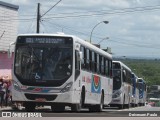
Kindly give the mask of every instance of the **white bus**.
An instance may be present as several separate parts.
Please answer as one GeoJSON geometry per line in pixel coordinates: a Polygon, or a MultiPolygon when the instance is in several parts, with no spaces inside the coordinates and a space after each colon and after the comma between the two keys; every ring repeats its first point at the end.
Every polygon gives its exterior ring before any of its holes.
{"type": "Polygon", "coordinates": [[[85,41],[76,37],[71,35],[59,34],[24,34],[18,36],[15,45],[15,54],[13,68],[13,83],[12,98],[13,102],[21,102],[27,111],[33,111],[37,105],[47,105],[51,106],[52,111],[64,111],[66,106],[70,106],[72,111],[80,111],[81,107],[87,107],[91,111],[102,111],[103,105],[107,105],[111,102],[112,98],[113,81],[112,78],[112,56],[108,53],[85,41]]]}
{"type": "Polygon", "coordinates": [[[144,78],[138,78],[139,94],[139,106],[144,106],[146,101],[146,95],[147,97],[146,93],[147,95],[147,91],[146,82],[142,79],[144,78]]]}
{"type": "Polygon", "coordinates": [[[119,107],[119,109],[122,109],[126,107],[129,108],[131,103],[132,92],[132,88],[131,73],[132,73],[131,69],[121,62],[119,61],[113,61],[113,91],[112,102],[110,104],[111,107],[119,107]]]}

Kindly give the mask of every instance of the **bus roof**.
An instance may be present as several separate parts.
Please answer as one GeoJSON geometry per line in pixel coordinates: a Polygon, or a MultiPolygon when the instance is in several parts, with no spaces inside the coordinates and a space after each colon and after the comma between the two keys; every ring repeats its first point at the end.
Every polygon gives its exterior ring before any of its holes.
{"type": "Polygon", "coordinates": [[[84,46],[89,48],[90,49],[95,51],[100,54],[105,56],[111,60],[112,59],[112,55],[99,48],[92,44],[88,42],[73,35],[68,35],[63,33],[51,34],[45,34],[39,33],[41,34],[19,34],[18,37],[21,36],[49,36],[64,37],[71,37],[77,42],[83,45],[84,46]]]}
{"type": "Polygon", "coordinates": [[[132,70],[126,65],[120,61],[113,61],[113,63],[118,63],[122,66],[129,70],[130,71],[132,70]]]}
{"type": "Polygon", "coordinates": [[[67,35],[63,33],[51,34],[46,34],[38,33],[40,34],[36,33],[32,33],[34,34],[20,34],[17,36],[51,36],[64,37],[76,37],[72,35],[67,35]]]}
{"type": "Polygon", "coordinates": [[[145,80],[142,78],[138,78],[138,82],[141,83],[142,83],[146,84],[145,80]]]}

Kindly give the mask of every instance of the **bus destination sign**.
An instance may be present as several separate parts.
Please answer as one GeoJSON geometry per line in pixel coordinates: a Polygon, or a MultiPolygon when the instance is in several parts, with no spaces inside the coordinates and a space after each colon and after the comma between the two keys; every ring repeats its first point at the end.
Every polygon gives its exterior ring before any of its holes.
{"type": "Polygon", "coordinates": [[[26,39],[25,37],[25,42],[28,43],[38,43],[51,44],[64,44],[65,43],[65,39],[63,38],[57,38],[43,37],[27,37],[26,39]]]}

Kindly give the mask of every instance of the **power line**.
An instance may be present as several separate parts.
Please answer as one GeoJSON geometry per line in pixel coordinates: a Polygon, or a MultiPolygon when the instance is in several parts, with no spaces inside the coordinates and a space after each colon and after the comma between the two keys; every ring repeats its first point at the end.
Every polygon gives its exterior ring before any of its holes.
{"type": "MultiPolygon", "coordinates": [[[[47,21],[47,23],[49,23],[50,25],[56,25],[57,27],[63,28],[63,29],[66,29],[75,33],[78,33],[86,36],[88,36],[88,33],[80,32],[80,31],[74,30],[71,28],[63,25],[55,24],[55,23],[51,23],[51,22],[47,21]]],[[[103,38],[94,35],[94,37],[99,39],[103,39],[103,38]]],[[[46,21],[45,21],[46,22],[46,21]]]]}
{"type": "Polygon", "coordinates": [[[63,0],[60,0],[47,11],[42,15],[40,15],[40,3],[38,3],[37,12],[37,24],[36,33],[39,33],[40,27],[40,22],[43,16],[45,15],[58,4],[63,0]]]}
{"type": "Polygon", "coordinates": [[[3,21],[5,22],[6,21],[28,21],[36,19],[37,18],[25,18],[27,19],[21,18],[23,19],[1,19],[0,21],[4,22],[3,21]]]}
{"type": "MultiPolygon", "coordinates": [[[[69,14],[82,14],[87,13],[91,13],[95,12],[93,13],[105,12],[109,10],[100,10],[98,11],[91,11],[77,12],[70,12],[62,13],[52,14],[48,14],[49,16],[52,15],[61,15],[66,14],[64,15],[69,14]]],[[[128,8],[118,9],[112,9],[109,11],[121,11],[125,10],[123,11],[128,10],[133,10],[138,9],[151,8],[155,8],[155,10],[157,6],[159,9],[160,5],[154,5],[156,6],[151,6],[137,7],[128,8]]],[[[27,16],[25,17],[32,16],[36,16],[34,15],[28,15],[30,14],[26,15],[27,14],[23,15],[18,15],[21,16],[27,16]]],[[[12,15],[9,17],[18,17],[13,15],[14,16],[12,16],[12,15]]],[[[0,16],[0,17],[4,17],[5,16],[0,16]]]]}
{"type": "MultiPolygon", "coordinates": [[[[158,10],[160,9],[160,5],[155,5],[157,6],[151,6],[139,7],[129,8],[119,9],[115,9],[111,11],[111,9],[109,12],[105,10],[97,11],[88,11],[88,14],[86,10],[85,14],[76,15],[72,15],[74,14],[76,14],[80,12],[65,13],[53,14],[49,14],[49,16],[51,16],[53,17],[49,17],[43,18],[46,19],[63,18],[67,18],[82,17],[86,17],[95,16],[99,16],[109,14],[107,15],[112,14],[110,15],[119,14],[129,13],[138,12],[142,12],[147,11],[158,10]],[[71,15],[65,16],[56,16],[58,15],[62,15],[65,14],[63,15],[69,14],[73,14],[71,15]],[[54,17],[52,16],[52,15],[54,15],[54,17]]],[[[0,19],[0,21],[7,21],[16,20],[23,21],[35,19],[37,18],[33,17],[32,18],[28,18],[14,19],[13,18],[7,19],[6,20],[0,19]]],[[[3,15],[2,17],[4,17],[3,15]]]]}
{"type": "Polygon", "coordinates": [[[129,8],[126,10],[121,11],[123,10],[116,11],[118,10],[109,12],[104,11],[106,12],[101,12],[89,14],[74,15],[62,16],[55,16],[54,14],[54,17],[47,17],[43,19],[48,19],[63,18],[72,18],[81,17],[85,17],[96,16],[107,15],[112,14],[110,15],[119,14],[131,13],[138,12],[142,12],[146,11],[159,10],[160,8],[160,6],[159,6],[156,8],[157,7],[153,8],[147,7],[143,9],[137,8],[139,9],[133,9],[129,8]]]}
{"type": "MultiPolygon", "coordinates": [[[[33,21],[35,20],[32,20],[31,23],[28,28],[27,33],[28,33],[30,28],[33,26],[33,21]]],[[[36,14],[36,9],[35,12],[34,17],[36,14]]]]}
{"type": "Polygon", "coordinates": [[[49,16],[52,15],[61,15],[66,14],[64,15],[69,14],[75,14],[79,13],[77,14],[91,13],[98,13],[102,12],[115,11],[119,11],[132,10],[140,9],[149,8],[153,8],[158,7],[159,9],[160,5],[154,5],[156,6],[151,6],[137,7],[128,8],[118,9],[105,10],[91,11],[77,12],[72,12],[68,13],[70,12],[62,13],[52,14],[48,14],[49,16]]]}
{"type": "Polygon", "coordinates": [[[44,22],[40,22],[41,25],[43,26],[44,30],[48,32],[48,31],[43,23],[44,22]]]}
{"type": "Polygon", "coordinates": [[[110,37],[112,38],[124,41],[130,42],[134,42],[135,45],[135,42],[138,43],[146,45],[153,46],[157,46],[155,45],[159,46],[160,46],[160,45],[155,44],[157,45],[153,44],[144,42],[142,43],[142,42],[129,39],[120,38],[116,37],[110,37]]]}
{"type": "Polygon", "coordinates": [[[129,45],[137,47],[141,47],[149,49],[149,48],[156,49],[160,49],[160,47],[156,47],[148,46],[140,44],[128,43],[120,41],[114,40],[113,39],[111,40],[110,41],[122,44],[125,45],[123,44],[128,45],[129,45]]]}
{"type": "MultiPolygon", "coordinates": [[[[116,37],[111,37],[113,36],[109,37],[112,39],[109,41],[118,43],[122,44],[134,46],[138,47],[149,48],[160,49],[160,47],[152,47],[156,45],[148,43],[147,44],[144,42],[141,44],[129,43],[128,40],[130,39],[123,39],[116,37]],[[127,41],[127,43],[122,41],[112,40],[114,39],[123,40],[127,41]],[[144,45],[145,44],[147,45],[144,45]]],[[[81,32],[76,30],[74,30],[69,27],[65,26],[61,26],[61,25],[49,22],[46,23],[49,23],[51,25],[55,25],[62,28],[72,31],[77,33],[82,34],[86,36],[88,36],[88,33],[81,32]]],[[[95,38],[102,39],[103,39],[103,38],[96,35],[96,37],[94,34],[95,38]]],[[[132,41],[129,42],[136,42],[132,40],[132,41]]]]}
{"type": "Polygon", "coordinates": [[[45,15],[58,4],[63,0],[59,0],[58,2],[47,11],[42,15],[40,16],[43,17],[45,15]]]}

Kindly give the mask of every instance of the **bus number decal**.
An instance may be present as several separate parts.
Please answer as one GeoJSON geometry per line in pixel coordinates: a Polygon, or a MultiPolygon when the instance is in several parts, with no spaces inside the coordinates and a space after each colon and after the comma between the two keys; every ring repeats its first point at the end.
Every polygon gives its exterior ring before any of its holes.
{"type": "Polygon", "coordinates": [[[91,78],[87,76],[88,77],[83,76],[82,78],[82,82],[91,83],[91,78]]]}
{"type": "Polygon", "coordinates": [[[96,93],[101,93],[101,80],[99,76],[93,75],[92,76],[92,81],[91,88],[91,92],[96,93]]]}

